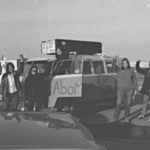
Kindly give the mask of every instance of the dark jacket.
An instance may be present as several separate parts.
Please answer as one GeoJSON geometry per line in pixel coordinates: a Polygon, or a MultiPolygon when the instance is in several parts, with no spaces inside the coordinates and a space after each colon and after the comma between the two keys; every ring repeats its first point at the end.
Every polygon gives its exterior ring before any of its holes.
{"type": "Polygon", "coordinates": [[[40,84],[39,80],[38,75],[31,75],[27,77],[25,81],[25,99],[28,100],[30,99],[39,97],[40,93],[39,95],[39,86],[40,86],[39,82],[40,84]]]}
{"type": "Polygon", "coordinates": [[[137,62],[136,65],[136,71],[139,73],[144,75],[144,80],[143,85],[141,91],[141,93],[145,95],[149,95],[150,85],[150,68],[145,68],[141,69],[139,64],[141,63],[139,62],[137,62]]]}
{"type": "MultiPolygon", "coordinates": [[[[25,99],[27,100],[31,98],[37,98],[35,97],[41,98],[48,97],[49,93],[49,83],[47,79],[48,73],[49,75],[50,69],[51,68],[48,64],[46,67],[46,71],[43,73],[37,73],[36,75],[32,75],[30,72],[29,75],[26,79],[25,82],[25,99]]],[[[31,71],[35,66],[31,66],[33,67],[29,70],[31,71]]]]}
{"type": "Polygon", "coordinates": [[[45,82],[44,80],[45,76],[41,74],[37,74],[35,75],[31,75],[26,78],[25,83],[25,99],[27,100],[31,98],[35,98],[39,97],[38,98],[46,96],[48,96],[48,82],[45,82]]]}
{"type": "MultiPolygon", "coordinates": [[[[2,77],[2,79],[0,87],[0,95],[3,95],[4,99],[9,93],[9,84],[8,77],[8,73],[5,73],[2,77]]],[[[21,91],[21,84],[19,78],[20,74],[21,75],[23,68],[24,64],[23,61],[20,65],[19,69],[18,70],[13,72],[15,82],[15,86],[16,86],[18,92],[20,93],[21,91]]]]}
{"type": "Polygon", "coordinates": [[[47,80],[47,76],[44,74],[38,74],[39,83],[40,85],[39,89],[39,93],[41,97],[45,97],[46,95],[46,98],[49,94],[49,81],[47,80]]]}

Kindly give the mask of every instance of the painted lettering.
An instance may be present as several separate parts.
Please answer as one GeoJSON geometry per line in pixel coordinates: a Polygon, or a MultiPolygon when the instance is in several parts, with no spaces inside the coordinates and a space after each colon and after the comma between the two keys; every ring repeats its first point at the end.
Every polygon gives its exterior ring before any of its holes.
{"type": "Polygon", "coordinates": [[[69,86],[68,89],[68,94],[71,95],[74,93],[74,88],[71,86],[69,86]]]}
{"type": "Polygon", "coordinates": [[[55,92],[56,90],[60,95],[59,84],[57,80],[54,87],[53,95],[55,92]]]}
{"type": "Polygon", "coordinates": [[[60,80],[61,81],[56,81],[54,86],[53,95],[57,94],[62,95],[68,94],[69,95],[76,95],[77,91],[77,88],[81,86],[77,84],[66,86],[68,85],[62,84],[64,83],[60,80]]]}
{"type": "Polygon", "coordinates": [[[112,87],[111,85],[105,84],[101,84],[97,86],[93,84],[83,84],[82,88],[83,86],[83,96],[86,95],[91,94],[89,95],[94,94],[92,95],[96,94],[96,96],[103,97],[107,97],[107,98],[111,97],[115,97],[116,95],[116,88],[112,87]]]}
{"type": "Polygon", "coordinates": [[[62,81],[60,81],[61,93],[62,95],[66,93],[66,89],[67,90],[65,86],[62,85],[62,81]]]}

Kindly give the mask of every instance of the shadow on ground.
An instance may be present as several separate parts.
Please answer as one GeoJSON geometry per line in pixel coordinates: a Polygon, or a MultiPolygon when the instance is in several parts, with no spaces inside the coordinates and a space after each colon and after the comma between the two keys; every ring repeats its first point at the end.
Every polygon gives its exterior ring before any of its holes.
{"type": "MultiPolygon", "coordinates": [[[[113,114],[114,112],[112,108],[105,107],[99,107],[100,112],[98,113],[100,114],[93,114],[89,113],[88,117],[80,117],[80,122],[86,126],[91,132],[96,140],[104,139],[108,139],[127,140],[140,140],[149,141],[150,139],[150,126],[148,125],[147,126],[134,124],[133,124],[135,118],[136,120],[137,121],[143,121],[137,119],[141,112],[141,105],[143,102],[143,95],[141,94],[137,94],[135,99],[136,100],[132,101],[131,107],[132,111],[129,116],[131,123],[126,123],[122,122],[124,119],[124,115],[119,119],[120,123],[115,123],[117,124],[111,123],[109,121],[111,115],[113,118],[113,114]],[[106,110],[102,113],[101,112],[102,110],[106,110]],[[105,109],[109,109],[108,111],[105,109]],[[108,113],[107,115],[104,113],[108,113]]],[[[149,112],[146,116],[147,118],[150,114],[150,113],[149,112]]],[[[150,105],[148,105],[148,110],[150,109],[150,105]]],[[[149,122],[147,122],[148,123],[149,125],[149,122]]]]}
{"type": "Polygon", "coordinates": [[[85,125],[91,132],[95,139],[95,140],[104,139],[112,139],[127,140],[150,140],[150,127],[141,126],[137,126],[132,124],[118,123],[120,124],[97,124],[85,123],[81,121],[81,123],[85,125]]]}
{"type": "Polygon", "coordinates": [[[101,111],[110,109],[111,107],[112,109],[112,106],[108,104],[98,104],[100,105],[95,105],[91,106],[91,105],[84,107],[81,108],[74,112],[73,115],[74,115],[79,118],[89,117],[94,115],[101,111]]]}

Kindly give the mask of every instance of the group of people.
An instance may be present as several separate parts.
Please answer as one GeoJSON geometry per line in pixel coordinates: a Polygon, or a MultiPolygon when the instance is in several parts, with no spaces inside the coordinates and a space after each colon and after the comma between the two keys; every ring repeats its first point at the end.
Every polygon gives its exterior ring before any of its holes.
{"type": "MultiPolygon", "coordinates": [[[[131,68],[129,60],[127,58],[123,58],[121,62],[121,66],[119,68],[116,64],[115,69],[117,73],[117,100],[116,107],[114,115],[114,121],[112,122],[119,122],[119,118],[120,114],[123,104],[124,104],[125,108],[125,122],[128,123],[130,122],[129,118],[130,110],[132,99],[135,99],[135,95],[136,95],[138,90],[138,86],[136,74],[133,68],[131,68]]],[[[144,119],[146,114],[149,97],[150,83],[150,65],[149,63],[149,68],[141,68],[140,65],[140,61],[139,59],[136,63],[136,72],[144,75],[144,80],[141,91],[141,94],[143,94],[143,104],[141,113],[139,117],[139,119],[144,119]]],[[[117,58],[114,58],[114,65],[116,62],[117,58]]]]}
{"type": "MultiPolygon", "coordinates": [[[[23,70],[25,62],[23,55],[20,55],[20,65],[18,69],[18,70],[15,71],[15,67],[13,63],[9,62],[7,63],[6,68],[6,73],[4,73],[1,80],[0,91],[0,100],[4,101],[3,102],[3,111],[7,111],[11,110],[12,111],[16,111],[18,107],[20,97],[23,91],[22,90],[22,85],[19,78],[20,76],[23,72],[23,70]]],[[[25,100],[28,102],[27,107],[29,111],[33,111],[35,107],[36,112],[37,111],[40,111],[42,107],[47,108],[48,106],[48,83],[45,81],[47,72],[43,73],[42,74],[38,73],[38,69],[36,65],[32,65],[29,72],[24,85],[25,85],[24,90],[25,100]]]]}
{"type": "MultiPolygon", "coordinates": [[[[120,68],[116,65],[117,58],[114,58],[114,60],[113,64],[115,64],[113,67],[117,73],[117,100],[116,107],[114,115],[114,122],[118,122],[123,103],[125,107],[125,122],[129,122],[129,118],[130,110],[132,99],[134,99],[138,89],[138,86],[136,74],[133,68],[131,68],[129,60],[127,58],[123,58],[122,61],[120,68]]],[[[46,76],[50,70],[50,67],[47,67],[47,72],[40,74],[38,73],[38,69],[36,65],[32,65],[29,72],[28,76],[25,81],[25,98],[28,102],[28,110],[31,111],[35,108],[36,111],[40,111],[42,107],[48,107],[48,103],[49,87],[46,76]]],[[[21,84],[19,78],[21,74],[23,71],[23,69],[25,62],[23,55],[20,55],[21,61],[19,69],[16,72],[14,66],[12,62],[7,63],[6,70],[6,72],[2,77],[0,88],[0,100],[3,100],[3,110],[5,111],[9,111],[10,109],[10,105],[12,111],[16,111],[18,106],[19,100],[19,96],[21,92],[21,84]]],[[[136,71],[139,73],[144,75],[144,80],[141,92],[143,95],[143,105],[141,113],[139,117],[139,119],[141,119],[145,118],[149,97],[150,83],[150,65],[149,63],[149,68],[140,68],[140,61],[136,61],[136,71]]]]}

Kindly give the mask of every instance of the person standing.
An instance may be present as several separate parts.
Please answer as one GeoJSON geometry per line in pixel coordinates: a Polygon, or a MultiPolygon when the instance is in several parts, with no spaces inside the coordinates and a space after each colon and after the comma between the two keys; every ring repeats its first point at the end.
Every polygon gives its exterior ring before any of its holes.
{"type": "MultiPolygon", "coordinates": [[[[129,60],[127,58],[123,58],[121,64],[121,68],[117,66],[116,68],[117,74],[117,102],[114,117],[114,122],[118,122],[119,116],[122,108],[123,102],[125,106],[125,122],[128,123],[129,121],[128,117],[130,112],[130,107],[131,101],[133,97],[137,92],[138,86],[135,72],[130,66],[129,60]]],[[[116,59],[113,60],[116,62],[116,59]]]]}
{"type": "Polygon", "coordinates": [[[51,60],[47,59],[48,63],[44,66],[46,67],[44,68],[42,73],[38,73],[38,78],[40,83],[38,84],[40,84],[39,89],[39,93],[42,104],[42,108],[48,108],[49,92],[50,94],[49,83],[50,85],[49,80],[49,78],[48,80],[50,74],[51,64],[52,66],[51,60]]]}
{"type": "Polygon", "coordinates": [[[144,80],[141,91],[140,93],[143,94],[143,104],[141,114],[139,115],[139,119],[144,119],[146,114],[148,101],[149,99],[150,82],[150,61],[149,64],[149,68],[142,68],[144,69],[140,68],[140,61],[139,59],[136,63],[136,71],[139,73],[144,75],[144,80]]]}
{"type": "Polygon", "coordinates": [[[20,75],[23,70],[24,60],[24,59],[23,55],[20,55],[21,61],[19,68],[16,72],[15,69],[15,67],[13,63],[9,62],[7,63],[6,68],[6,72],[2,77],[0,88],[0,100],[4,101],[3,102],[3,111],[9,111],[10,109],[10,105],[12,111],[16,111],[18,106],[19,99],[19,95],[21,91],[21,84],[19,78],[20,75]]]}
{"type": "Polygon", "coordinates": [[[41,94],[40,89],[40,80],[38,74],[38,70],[37,66],[33,65],[30,70],[29,74],[25,81],[25,97],[26,101],[30,102],[28,104],[28,111],[32,111],[34,110],[34,106],[36,111],[40,111],[42,106],[41,107],[42,103],[41,105],[40,92],[41,94]]]}

